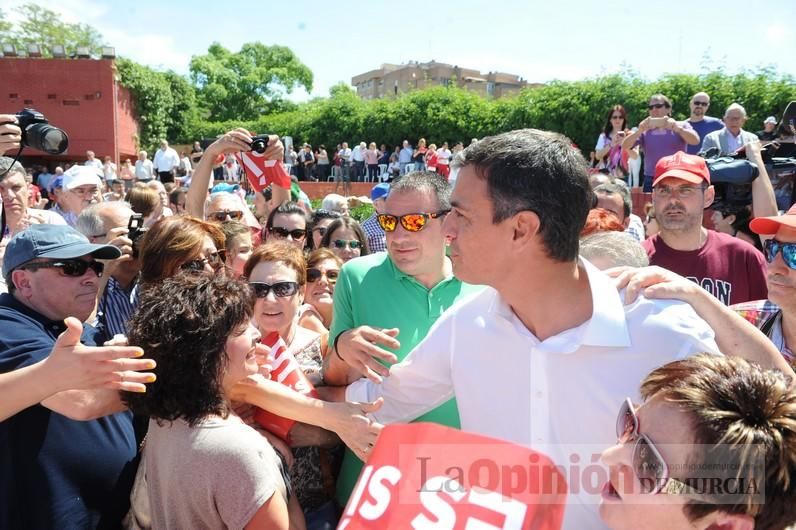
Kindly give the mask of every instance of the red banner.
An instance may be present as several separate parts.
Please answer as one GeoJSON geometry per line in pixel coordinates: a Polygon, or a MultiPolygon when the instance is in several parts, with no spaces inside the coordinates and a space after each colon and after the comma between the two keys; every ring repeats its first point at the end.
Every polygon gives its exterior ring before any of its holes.
{"type": "Polygon", "coordinates": [[[507,442],[428,423],[390,425],[384,428],[360,476],[339,523],[338,530],[402,528],[489,529],[515,529],[556,530],[561,527],[567,495],[567,485],[564,476],[544,454],[507,442]]]}
{"type": "MultiPolygon", "coordinates": [[[[316,390],[304,373],[295,358],[288,350],[284,341],[275,331],[263,338],[261,342],[271,348],[272,366],[269,379],[287,386],[300,393],[317,399],[319,396],[316,390]]],[[[291,429],[296,422],[290,419],[279,416],[263,409],[259,409],[255,415],[255,419],[263,428],[287,441],[291,429]]]]}
{"type": "Polygon", "coordinates": [[[285,189],[290,189],[291,181],[290,177],[281,161],[267,159],[262,155],[255,152],[240,152],[235,155],[243,169],[252,187],[258,192],[265,188],[271,183],[285,189]]]}

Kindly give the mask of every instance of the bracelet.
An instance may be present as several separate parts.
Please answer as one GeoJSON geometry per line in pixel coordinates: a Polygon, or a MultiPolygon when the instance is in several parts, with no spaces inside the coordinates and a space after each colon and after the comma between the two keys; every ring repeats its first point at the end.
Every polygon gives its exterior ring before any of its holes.
{"type": "Polygon", "coordinates": [[[345,330],[341,332],[335,337],[335,338],[333,342],[333,350],[335,354],[341,361],[345,362],[345,361],[339,353],[337,346],[338,346],[338,342],[343,333],[347,332],[349,330],[345,330]]]}

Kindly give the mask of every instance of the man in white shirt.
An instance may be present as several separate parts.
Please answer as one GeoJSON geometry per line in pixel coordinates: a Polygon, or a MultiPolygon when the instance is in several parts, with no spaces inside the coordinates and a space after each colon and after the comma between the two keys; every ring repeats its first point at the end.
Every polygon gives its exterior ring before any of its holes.
{"type": "Polygon", "coordinates": [[[154,155],[153,165],[160,181],[164,183],[174,182],[175,172],[180,163],[180,158],[176,151],[172,148],[170,148],[168,143],[165,139],[160,141],[160,148],[154,155]]]}
{"type": "Polygon", "coordinates": [[[343,142],[341,148],[338,152],[338,156],[341,160],[341,180],[336,180],[335,189],[334,193],[336,194],[341,181],[342,180],[343,185],[343,192],[346,197],[349,195],[350,181],[350,162],[352,154],[352,150],[348,146],[347,142],[343,142]]]}
{"type": "MultiPolygon", "coordinates": [[[[615,412],[625,398],[638,399],[638,383],[653,367],[703,351],[718,353],[712,330],[684,303],[640,298],[626,307],[612,282],[585,260],[578,260],[578,236],[593,200],[585,161],[562,135],[534,130],[519,130],[484,139],[468,147],[455,161],[463,185],[455,187],[445,226],[455,275],[462,281],[492,287],[457,304],[441,316],[425,338],[404,361],[392,367],[381,386],[363,378],[347,387],[347,401],[370,401],[383,395],[385,405],[371,416],[381,423],[409,421],[455,395],[463,430],[509,440],[545,453],[566,470],[570,494],[563,524],[566,529],[605,528],[598,515],[601,488],[608,476],[599,472],[598,453],[615,442],[615,412]]],[[[756,360],[780,367],[785,363],[772,357],[756,360]]]]}
{"type": "Polygon", "coordinates": [[[146,151],[143,150],[138,153],[138,159],[135,164],[134,174],[136,181],[143,182],[148,182],[154,178],[154,168],[152,162],[148,159],[148,155],[146,151]]]}
{"type": "Polygon", "coordinates": [[[86,152],[87,159],[83,165],[99,169],[103,169],[103,165],[101,161],[95,158],[95,153],[90,150],[86,152]]]}

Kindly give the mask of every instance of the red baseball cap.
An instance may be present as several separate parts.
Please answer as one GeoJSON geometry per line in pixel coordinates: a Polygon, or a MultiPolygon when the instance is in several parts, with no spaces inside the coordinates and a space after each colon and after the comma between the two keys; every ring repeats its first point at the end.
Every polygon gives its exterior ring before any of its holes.
{"type": "Polygon", "coordinates": [[[710,174],[705,161],[702,157],[696,155],[692,155],[679,151],[672,155],[660,158],[657,163],[655,169],[655,176],[653,182],[653,186],[664,178],[671,177],[681,179],[695,184],[699,184],[704,181],[710,184],[710,174]]]}
{"type": "Polygon", "coordinates": [[[775,234],[781,226],[796,228],[796,205],[794,205],[783,215],[779,216],[775,216],[754,218],[750,223],[749,228],[755,233],[761,235],[771,235],[775,234]]]}

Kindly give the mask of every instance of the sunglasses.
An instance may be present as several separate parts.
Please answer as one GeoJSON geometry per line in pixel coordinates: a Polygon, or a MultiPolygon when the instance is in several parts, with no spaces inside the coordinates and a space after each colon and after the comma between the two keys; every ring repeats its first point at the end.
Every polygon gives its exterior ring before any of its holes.
{"type": "Polygon", "coordinates": [[[272,227],[268,230],[271,234],[283,239],[285,239],[289,236],[294,240],[298,240],[303,239],[306,235],[306,229],[296,229],[290,230],[280,227],[272,227]]]}
{"type": "Polygon", "coordinates": [[[765,242],[765,252],[768,263],[772,263],[781,251],[783,260],[787,267],[796,271],[796,243],[784,243],[774,239],[770,239],[765,242]]]}
{"type": "Polygon", "coordinates": [[[317,232],[321,235],[319,236],[323,237],[327,231],[327,228],[329,227],[316,227],[311,230],[314,232],[318,231],[317,232]]]}
{"type": "Polygon", "coordinates": [[[314,283],[319,280],[324,276],[326,277],[328,282],[333,285],[335,284],[339,276],[339,270],[333,269],[327,271],[323,271],[319,269],[315,268],[308,268],[306,273],[307,283],[314,283]]]}
{"type": "Polygon", "coordinates": [[[624,119],[624,117],[620,115],[615,115],[611,117],[612,120],[623,119],[624,119]]]}
{"type": "Polygon", "coordinates": [[[353,250],[362,248],[362,243],[357,240],[346,240],[338,239],[333,241],[334,248],[341,249],[348,247],[353,250]]]}
{"type": "Polygon", "coordinates": [[[419,232],[425,227],[429,220],[439,218],[450,212],[450,210],[443,210],[433,213],[413,213],[397,216],[386,214],[381,214],[377,216],[377,220],[382,229],[386,232],[391,232],[395,231],[399,222],[404,229],[410,232],[419,232]]]}
{"type": "Polygon", "coordinates": [[[209,264],[214,271],[218,271],[224,264],[226,252],[224,251],[218,251],[210,254],[207,258],[197,259],[184,263],[181,267],[181,269],[193,272],[204,272],[205,266],[209,264]]]}
{"type": "Polygon", "coordinates": [[[701,106],[708,107],[709,103],[708,102],[698,101],[694,101],[691,103],[695,106],[701,106]]]}
{"type": "Polygon", "coordinates": [[[648,109],[650,110],[655,109],[660,109],[665,107],[669,107],[665,104],[661,103],[655,103],[657,104],[652,104],[648,105],[648,109]]]}
{"type": "Polygon", "coordinates": [[[243,216],[243,212],[239,210],[231,211],[227,210],[223,210],[209,214],[210,219],[220,222],[222,222],[228,219],[236,220],[240,220],[243,216]]]}
{"type": "Polygon", "coordinates": [[[621,407],[616,422],[616,432],[618,443],[625,444],[633,443],[632,467],[641,487],[641,493],[651,495],[660,493],[669,494],[694,494],[694,490],[686,484],[670,477],[668,467],[660,452],[646,435],[639,432],[639,420],[630,398],[626,398],[621,407]]]}
{"type": "Polygon", "coordinates": [[[82,277],[89,269],[93,270],[97,277],[102,277],[104,269],[104,264],[96,261],[86,261],[78,259],[67,260],[48,262],[41,262],[28,264],[20,268],[26,270],[35,271],[40,269],[53,268],[58,268],[64,276],[71,277],[82,277]]]}
{"type": "Polygon", "coordinates": [[[275,297],[289,297],[295,295],[299,289],[299,284],[296,282],[284,281],[286,282],[278,282],[271,285],[263,282],[249,282],[249,286],[253,291],[255,298],[266,298],[271,290],[273,290],[275,297]]]}

